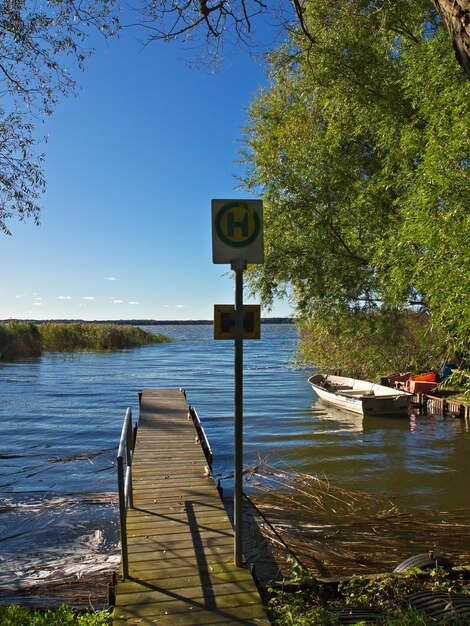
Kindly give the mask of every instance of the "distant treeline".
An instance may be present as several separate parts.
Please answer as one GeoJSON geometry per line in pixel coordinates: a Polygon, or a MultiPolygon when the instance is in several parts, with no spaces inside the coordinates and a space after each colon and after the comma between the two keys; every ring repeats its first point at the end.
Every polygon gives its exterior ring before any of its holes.
{"type": "MultiPolygon", "coordinates": [[[[106,324],[137,326],[143,326],[196,325],[213,325],[213,320],[130,320],[113,320],[103,321],[97,320],[90,322],[79,320],[62,319],[46,320],[5,320],[2,322],[30,322],[38,325],[55,323],[62,324],[91,323],[99,325],[106,324]]],[[[261,324],[290,324],[294,323],[294,319],[287,317],[270,317],[268,318],[261,318],[261,324]]]]}
{"type": "Polygon", "coordinates": [[[40,356],[44,352],[110,351],[118,350],[155,343],[170,342],[170,338],[160,333],[155,335],[136,326],[118,324],[83,322],[43,322],[39,323],[22,321],[0,322],[0,361],[6,361],[27,357],[40,356]]]}

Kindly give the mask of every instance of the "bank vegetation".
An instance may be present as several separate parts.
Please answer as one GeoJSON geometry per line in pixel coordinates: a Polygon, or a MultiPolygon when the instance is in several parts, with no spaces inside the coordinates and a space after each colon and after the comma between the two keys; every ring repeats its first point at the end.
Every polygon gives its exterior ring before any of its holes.
{"type": "Polygon", "coordinates": [[[446,348],[446,336],[442,329],[433,326],[429,313],[425,311],[402,311],[377,309],[377,310],[361,310],[334,317],[322,317],[313,314],[308,318],[298,323],[300,342],[299,357],[302,362],[311,363],[326,372],[337,372],[357,378],[375,380],[381,375],[399,371],[406,372],[417,372],[433,370],[440,370],[448,358],[455,358],[455,354],[449,357],[446,348]]]}
{"type": "Polygon", "coordinates": [[[0,360],[7,361],[22,358],[39,356],[46,352],[110,351],[115,351],[150,344],[168,342],[172,340],[162,333],[155,334],[134,326],[128,326],[105,323],[89,323],[85,322],[69,323],[55,323],[51,322],[40,324],[18,321],[0,322],[0,360]]]}
{"type": "Polygon", "coordinates": [[[330,626],[338,624],[379,624],[383,626],[424,626],[430,624],[461,626],[469,623],[470,608],[469,507],[453,510],[419,509],[396,503],[379,494],[349,490],[333,484],[325,477],[296,472],[288,467],[277,467],[261,462],[246,473],[247,497],[256,510],[259,528],[280,573],[278,580],[268,583],[268,605],[274,626],[330,626]]]}
{"type": "Polygon", "coordinates": [[[59,608],[42,611],[22,606],[12,604],[10,605],[0,606],[0,626],[111,626],[112,622],[112,616],[110,612],[103,610],[96,611],[92,610],[78,612],[64,605],[60,606],[59,608]]]}

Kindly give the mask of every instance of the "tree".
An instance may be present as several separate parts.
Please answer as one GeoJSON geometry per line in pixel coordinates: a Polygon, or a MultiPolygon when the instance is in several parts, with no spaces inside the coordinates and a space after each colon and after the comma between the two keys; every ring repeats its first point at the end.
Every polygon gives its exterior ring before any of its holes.
{"type": "Polygon", "coordinates": [[[374,311],[361,310],[347,315],[328,317],[321,315],[312,315],[298,323],[300,342],[300,357],[303,362],[314,363],[316,367],[325,371],[340,371],[355,378],[373,380],[382,375],[398,371],[409,372],[429,371],[434,368],[440,369],[445,355],[442,348],[446,336],[440,330],[429,325],[429,314],[424,311],[404,311],[382,308],[374,311]]]}
{"type": "MultiPolygon", "coordinates": [[[[138,9],[142,24],[146,26],[150,34],[150,39],[161,39],[167,41],[179,39],[199,41],[203,46],[206,54],[212,59],[218,56],[227,38],[234,43],[250,46],[257,41],[254,25],[259,16],[268,17],[272,28],[276,24],[280,32],[287,33],[293,29],[298,29],[313,43],[316,38],[316,25],[310,21],[308,27],[305,17],[307,5],[303,0],[289,0],[289,2],[270,3],[265,0],[184,0],[144,0],[138,9]]],[[[447,29],[458,62],[470,79],[470,0],[427,0],[425,4],[428,10],[434,7],[447,29]]],[[[397,6],[404,16],[410,11],[414,10],[409,1],[399,0],[354,0],[350,3],[359,20],[362,12],[373,11],[385,15],[389,12],[396,13],[397,6]]],[[[341,29],[341,25],[332,23],[332,31],[341,29]]],[[[313,5],[313,11],[318,0],[310,0],[309,6],[313,5]]]]}
{"type": "Polygon", "coordinates": [[[447,27],[457,60],[470,79],[470,0],[435,0],[435,5],[438,12],[447,27]]]}
{"type": "Polygon", "coordinates": [[[40,120],[51,114],[59,97],[71,93],[75,87],[75,81],[68,69],[74,61],[81,69],[92,49],[85,48],[85,41],[93,28],[107,37],[117,30],[117,21],[113,13],[114,0],[51,0],[39,4],[25,0],[3,0],[0,6],[0,94],[3,104],[0,108],[0,229],[5,233],[9,233],[7,222],[13,215],[21,218],[32,217],[37,221],[39,217],[39,206],[38,201],[45,184],[42,168],[42,155],[38,153],[38,138],[35,127],[40,120]]]}
{"type": "Polygon", "coordinates": [[[251,191],[262,194],[265,202],[265,264],[251,271],[251,286],[266,302],[289,289],[300,313],[307,315],[346,315],[369,308],[421,306],[430,312],[428,319],[446,332],[448,345],[455,351],[468,354],[470,319],[466,303],[470,294],[469,148],[470,84],[456,65],[449,62],[451,55],[442,23],[427,2],[396,3],[387,12],[365,9],[358,17],[357,4],[331,0],[318,0],[305,6],[304,31],[315,34],[312,40],[303,33],[292,33],[290,42],[269,57],[269,88],[260,92],[251,107],[245,133],[247,174],[242,183],[251,191]]]}
{"type": "MultiPolygon", "coordinates": [[[[87,37],[94,28],[105,36],[115,33],[119,25],[114,10],[118,0],[47,0],[39,4],[26,0],[4,0],[0,4],[0,113],[0,229],[8,234],[7,221],[14,216],[39,218],[39,199],[45,186],[42,164],[43,156],[38,151],[37,124],[44,116],[51,114],[59,97],[71,93],[75,87],[75,81],[67,69],[73,60],[80,68],[91,51],[85,47],[87,37]]],[[[145,28],[150,40],[194,39],[203,45],[208,61],[218,58],[226,41],[249,48],[260,42],[254,26],[257,19],[263,16],[269,21],[269,26],[283,38],[293,30],[312,48],[322,45],[322,37],[317,38],[317,31],[328,18],[328,10],[322,15],[323,0],[291,0],[277,4],[261,0],[141,0],[135,7],[138,26],[145,28]],[[319,15],[317,23],[307,17],[307,13],[319,15]]],[[[416,14],[416,7],[439,16],[447,27],[459,62],[470,78],[470,0],[381,0],[354,0],[343,4],[360,24],[365,14],[375,14],[385,21],[395,22],[399,36],[399,23],[396,18],[401,14],[404,25],[410,20],[408,14],[416,14]]],[[[342,31],[342,24],[330,21],[331,34],[342,31]]],[[[450,55],[445,62],[452,63],[450,55]]]]}

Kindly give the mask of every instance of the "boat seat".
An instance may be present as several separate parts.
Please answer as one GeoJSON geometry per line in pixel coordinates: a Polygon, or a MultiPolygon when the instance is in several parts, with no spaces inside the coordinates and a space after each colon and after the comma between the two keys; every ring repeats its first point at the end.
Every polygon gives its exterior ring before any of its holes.
{"type": "Polygon", "coordinates": [[[374,391],[372,390],[348,389],[350,390],[341,390],[337,392],[338,395],[347,396],[375,396],[374,391]]]}

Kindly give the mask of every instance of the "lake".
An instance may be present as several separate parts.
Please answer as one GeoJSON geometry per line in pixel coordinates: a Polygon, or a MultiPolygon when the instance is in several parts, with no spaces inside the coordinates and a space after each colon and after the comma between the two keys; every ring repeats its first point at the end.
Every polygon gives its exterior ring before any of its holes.
{"type": "MultiPolygon", "coordinates": [[[[212,340],[212,326],[174,325],[147,328],[173,337],[176,341],[114,353],[47,354],[42,357],[0,364],[0,378],[2,435],[0,445],[0,532],[2,569],[0,585],[14,576],[24,579],[55,554],[74,553],[77,544],[90,545],[97,541],[104,551],[118,541],[115,456],[125,410],[129,405],[138,416],[138,392],[145,388],[185,388],[189,404],[194,405],[204,425],[214,453],[214,475],[221,478],[226,493],[231,491],[233,448],[233,342],[212,340]]],[[[398,418],[362,418],[326,408],[319,402],[307,382],[311,369],[294,365],[297,337],[294,325],[262,325],[262,340],[245,342],[244,464],[255,465],[260,459],[301,472],[319,475],[340,487],[374,493],[405,505],[451,509],[468,506],[470,435],[463,419],[416,415],[398,418]]]]}

